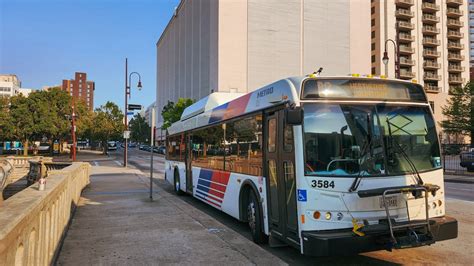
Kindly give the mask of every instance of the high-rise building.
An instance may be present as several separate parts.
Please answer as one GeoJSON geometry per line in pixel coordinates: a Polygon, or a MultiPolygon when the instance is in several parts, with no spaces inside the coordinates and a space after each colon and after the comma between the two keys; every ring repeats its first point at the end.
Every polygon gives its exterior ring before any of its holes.
{"type": "Polygon", "coordinates": [[[469,27],[470,51],[470,79],[474,81],[474,0],[469,0],[469,27]]]}
{"type": "MultiPolygon", "coordinates": [[[[296,0],[290,1],[268,0],[220,1],[214,0],[182,0],[157,43],[157,113],[159,114],[168,100],[176,102],[181,96],[198,100],[213,92],[249,92],[274,81],[291,76],[307,75],[323,67],[323,75],[347,75],[351,73],[370,73],[370,0],[339,1],[319,0],[296,0]]],[[[157,115],[158,127],[161,123],[161,115],[157,115]]]]}
{"type": "Polygon", "coordinates": [[[399,45],[399,79],[413,79],[424,86],[433,108],[434,114],[438,121],[442,119],[442,107],[446,102],[450,88],[463,85],[469,81],[469,12],[467,0],[371,0],[371,53],[372,73],[386,75],[390,77],[395,77],[395,66],[394,62],[395,54],[394,45],[389,41],[385,41],[390,39],[399,45]],[[388,63],[384,64],[384,50],[387,49],[388,63]]]}
{"type": "Polygon", "coordinates": [[[87,80],[87,73],[77,72],[75,74],[75,79],[67,80],[63,80],[62,83],[61,89],[68,92],[75,100],[80,100],[84,101],[88,108],[92,110],[94,105],[93,104],[95,86],[95,82],[87,80]]]}
{"type": "Polygon", "coordinates": [[[10,74],[0,74],[0,97],[10,97],[18,94],[21,86],[21,82],[16,75],[10,74]]]}

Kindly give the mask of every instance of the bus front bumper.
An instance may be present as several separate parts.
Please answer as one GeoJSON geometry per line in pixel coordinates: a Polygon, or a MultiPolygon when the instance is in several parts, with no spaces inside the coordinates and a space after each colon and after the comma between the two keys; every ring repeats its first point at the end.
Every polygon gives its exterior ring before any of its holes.
{"type": "MultiPolygon", "coordinates": [[[[363,236],[357,236],[349,229],[340,229],[342,230],[322,231],[302,231],[303,245],[303,254],[310,256],[324,256],[347,255],[352,255],[360,253],[381,250],[391,250],[389,234],[367,234],[363,236]]],[[[448,216],[440,217],[430,218],[431,223],[430,227],[435,241],[440,241],[457,238],[458,230],[457,220],[448,216]]]]}

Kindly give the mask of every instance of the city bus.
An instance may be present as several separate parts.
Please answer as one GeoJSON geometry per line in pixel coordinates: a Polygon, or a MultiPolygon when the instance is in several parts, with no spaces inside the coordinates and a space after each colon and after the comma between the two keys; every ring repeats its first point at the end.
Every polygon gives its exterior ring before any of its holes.
{"type": "Polygon", "coordinates": [[[438,241],[457,238],[457,220],[445,215],[445,194],[439,142],[431,108],[423,88],[414,82],[379,77],[355,75],[334,77],[308,76],[283,79],[246,94],[213,93],[185,109],[180,120],[168,129],[165,168],[165,179],[172,184],[177,195],[188,194],[249,225],[254,242],[277,246],[288,245],[299,249],[302,254],[313,256],[328,256],[352,254],[378,250],[390,250],[431,245],[438,241]]]}

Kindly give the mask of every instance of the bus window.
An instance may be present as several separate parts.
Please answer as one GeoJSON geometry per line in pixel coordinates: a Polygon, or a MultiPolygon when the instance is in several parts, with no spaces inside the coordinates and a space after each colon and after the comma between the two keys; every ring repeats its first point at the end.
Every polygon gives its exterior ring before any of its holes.
{"type": "Polygon", "coordinates": [[[291,152],[293,149],[293,129],[291,125],[285,125],[284,132],[284,137],[283,150],[286,152],[291,152]]]}
{"type": "Polygon", "coordinates": [[[275,152],[276,150],[276,134],[277,130],[276,125],[276,118],[273,118],[269,120],[268,131],[268,135],[267,148],[268,152],[275,152]]]}
{"type": "Polygon", "coordinates": [[[192,166],[211,169],[220,170],[224,170],[224,153],[225,155],[223,136],[224,138],[224,130],[221,124],[213,126],[198,130],[192,133],[193,154],[192,161],[192,166]]]}
{"type": "Polygon", "coordinates": [[[226,134],[226,147],[225,170],[228,171],[260,176],[262,173],[262,156],[261,145],[259,139],[262,133],[261,130],[261,115],[258,115],[226,123],[225,136],[226,134]]]}

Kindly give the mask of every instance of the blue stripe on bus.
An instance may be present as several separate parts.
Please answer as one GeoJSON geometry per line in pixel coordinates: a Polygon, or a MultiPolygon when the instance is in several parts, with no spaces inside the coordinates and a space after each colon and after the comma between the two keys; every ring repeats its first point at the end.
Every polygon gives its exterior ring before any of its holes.
{"type": "Polygon", "coordinates": [[[199,178],[207,180],[212,180],[213,171],[212,170],[202,169],[201,169],[199,174],[199,178]]]}
{"type": "Polygon", "coordinates": [[[210,192],[209,191],[209,187],[206,187],[198,184],[197,187],[197,188],[206,193],[210,192]]]}
{"type": "Polygon", "coordinates": [[[198,185],[207,186],[205,187],[210,187],[211,182],[203,179],[198,179],[198,185]]]}
{"type": "Polygon", "coordinates": [[[222,105],[217,107],[212,110],[211,116],[209,120],[209,124],[222,120],[226,111],[228,104],[229,103],[226,103],[222,105]]]}

